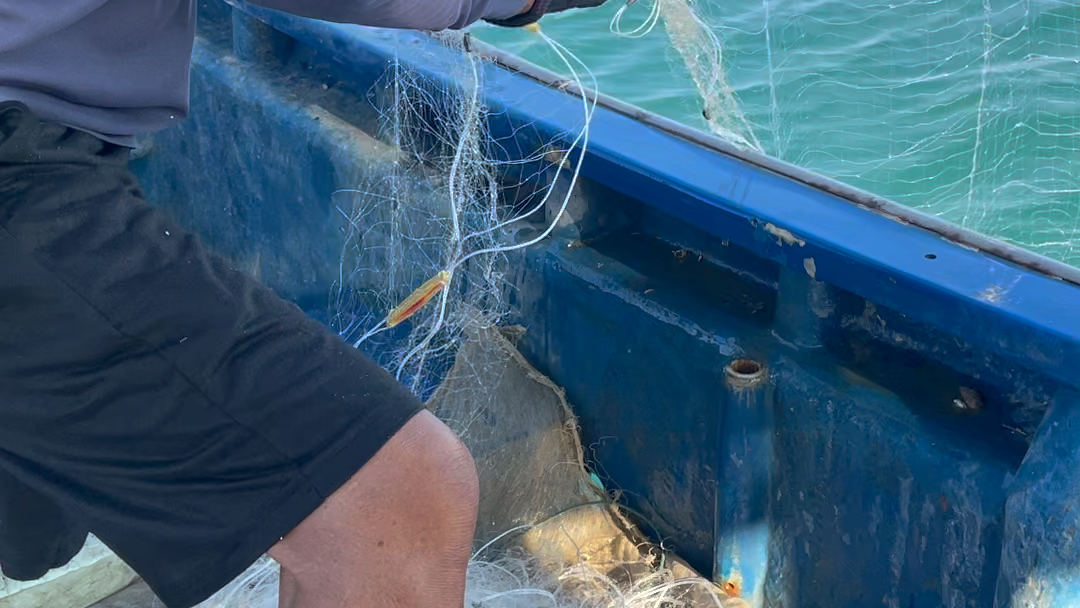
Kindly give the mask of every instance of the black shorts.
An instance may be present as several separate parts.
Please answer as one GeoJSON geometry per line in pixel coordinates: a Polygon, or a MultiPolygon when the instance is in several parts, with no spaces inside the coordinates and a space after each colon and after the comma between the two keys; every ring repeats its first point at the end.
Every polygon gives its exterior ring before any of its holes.
{"type": "Polygon", "coordinates": [[[0,565],[13,576],[39,575],[40,564],[68,558],[90,531],[133,567],[170,608],[187,608],[207,598],[247,568],[365,464],[423,405],[383,369],[305,314],[207,250],[198,239],[145,202],[127,163],[128,150],[73,129],[35,119],[21,103],[0,102],[0,523],[0,565]]]}

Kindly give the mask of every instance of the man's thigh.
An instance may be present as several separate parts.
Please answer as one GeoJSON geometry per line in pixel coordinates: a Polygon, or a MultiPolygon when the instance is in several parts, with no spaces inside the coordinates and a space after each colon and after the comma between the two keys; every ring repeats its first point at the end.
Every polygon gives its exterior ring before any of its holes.
{"type": "Polygon", "coordinates": [[[196,604],[241,572],[348,479],[423,406],[384,371],[300,311],[208,251],[199,240],[146,203],[126,166],[125,151],[78,132],[38,121],[15,104],[0,106],[0,466],[84,521],[89,529],[141,574],[170,608],[196,604]]]}

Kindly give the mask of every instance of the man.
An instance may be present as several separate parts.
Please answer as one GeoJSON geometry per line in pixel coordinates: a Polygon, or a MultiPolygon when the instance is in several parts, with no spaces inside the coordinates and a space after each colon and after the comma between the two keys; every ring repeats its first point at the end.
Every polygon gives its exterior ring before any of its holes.
{"type": "MultiPolygon", "coordinates": [[[[205,249],[199,241],[146,203],[126,163],[135,136],[170,126],[185,117],[196,0],[0,0],[0,567],[8,577],[30,581],[71,560],[91,531],[137,571],[170,608],[188,608],[213,594],[267,551],[282,565],[281,607],[374,607],[461,608],[477,505],[477,477],[471,458],[455,436],[389,375],[331,333],[205,249]]],[[[462,27],[481,19],[510,27],[531,23],[546,13],[599,4],[600,0],[295,0],[265,0],[259,4],[301,15],[356,24],[434,30],[462,27]]]]}

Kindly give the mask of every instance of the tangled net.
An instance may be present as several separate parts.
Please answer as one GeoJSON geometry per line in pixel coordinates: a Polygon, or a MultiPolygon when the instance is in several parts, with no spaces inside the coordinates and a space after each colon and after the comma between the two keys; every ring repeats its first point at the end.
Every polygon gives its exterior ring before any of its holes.
{"type": "MultiPolygon", "coordinates": [[[[570,566],[560,573],[554,573],[533,558],[519,553],[511,553],[490,561],[475,558],[469,563],[464,608],[698,608],[733,606],[732,600],[722,597],[709,582],[699,578],[676,579],[672,569],[661,569],[629,582],[624,582],[587,565],[570,566]]],[[[263,558],[243,575],[196,608],[278,608],[277,590],[279,569],[270,558],[263,558]]],[[[159,603],[155,608],[165,608],[159,603]]]]}
{"type": "MultiPolygon", "coordinates": [[[[543,241],[560,224],[579,174],[580,164],[569,161],[584,156],[596,97],[581,96],[581,127],[550,140],[525,156],[507,153],[485,130],[490,111],[482,103],[484,59],[469,51],[465,34],[450,31],[436,36],[461,56],[450,79],[458,89],[452,92],[399,64],[393,65],[381,87],[384,137],[402,151],[401,158],[379,184],[366,184],[338,193],[352,197],[346,208],[338,207],[348,224],[337,288],[331,303],[332,326],[357,347],[363,347],[423,397],[435,389],[469,326],[496,324],[506,316],[506,254],[543,241]],[[505,205],[503,192],[515,192],[516,204],[505,205]],[[508,175],[518,176],[519,183],[505,183],[508,175]],[[520,197],[522,188],[533,188],[531,195],[520,197]],[[565,187],[555,188],[561,177],[567,180],[565,187]]],[[[662,19],[704,102],[704,113],[711,130],[740,147],[761,151],[761,146],[725,77],[722,46],[716,35],[698,18],[686,0],[655,0],[644,24],[629,32],[621,31],[624,6],[616,15],[611,29],[629,37],[644,35],[662,19]]],[[[596,90],[596,81],[587,66],[561,44],[533,28],[580,91],[596,90]]]]}
{"type": "Polygon", "coordinates": [[[672,47],[678,52],[696,88],[703,106],[702,114],[710,130],[715,134],[742,148],[762,152],[762,145],[755,134],[754,129],[743,113],[738,98],[728,82],[724,65],[723,45],[715,32],[695,12],[687,0],[653,0],[648,14],[641,24],[630,30],[625,30],[622,23],[626,12],[638,0],[631,0],[617,10],[610,25],[610,32],[622,37],[639,38],[648,34],[662,21],[668,34],[672,47]]]}
{"type": "MultiPolygon", "coordinates": [[[[506,254],[540,242],[549,236],[561,220],[581,166],[569,166],[568,157],[585,153],[594,101],[581,100],[581,128],[523,158],[507,160],[487,131],[488,110],[482,102],[484,59],[467,51],[465,34],[447,33],[436,36],[463,57],[451,79],[460,90],[451,92],[398,64],[393,65],[380,89],[383,98],[383,136],[401,150],[402,156],[381,182],[338,193],[351,196],[350,206],[337,208],[348,219],[337,288],[331,299],[332,327],[351,343],[366,350],[421,395],[431,394],[469,326],[497,324],[508,312],[504,303],[506,254]],[[540,178],[548,185],[514,206],[505,205],[502,193],[540,178]],[[524,167],[537,167],[532,174],[521,175],[521,184],[505,184],[505,176],[524,167]],[[565,176],[569,181],[560,200],[551,186],[565,176]]],[[[538,31],[581,88],[586,67],[557,42],[538,31]]]]}

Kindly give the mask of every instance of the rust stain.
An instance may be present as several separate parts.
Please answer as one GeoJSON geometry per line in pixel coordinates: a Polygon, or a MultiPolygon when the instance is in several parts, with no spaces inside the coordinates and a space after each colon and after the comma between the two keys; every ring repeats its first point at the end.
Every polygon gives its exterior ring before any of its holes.
{"type": "Polygon", "coordinates": [[[742,593],[741,582],[735,579],[731,579],[721,583],[721,587],[726,594],[733,597],[741,597],[742,593]]]}

